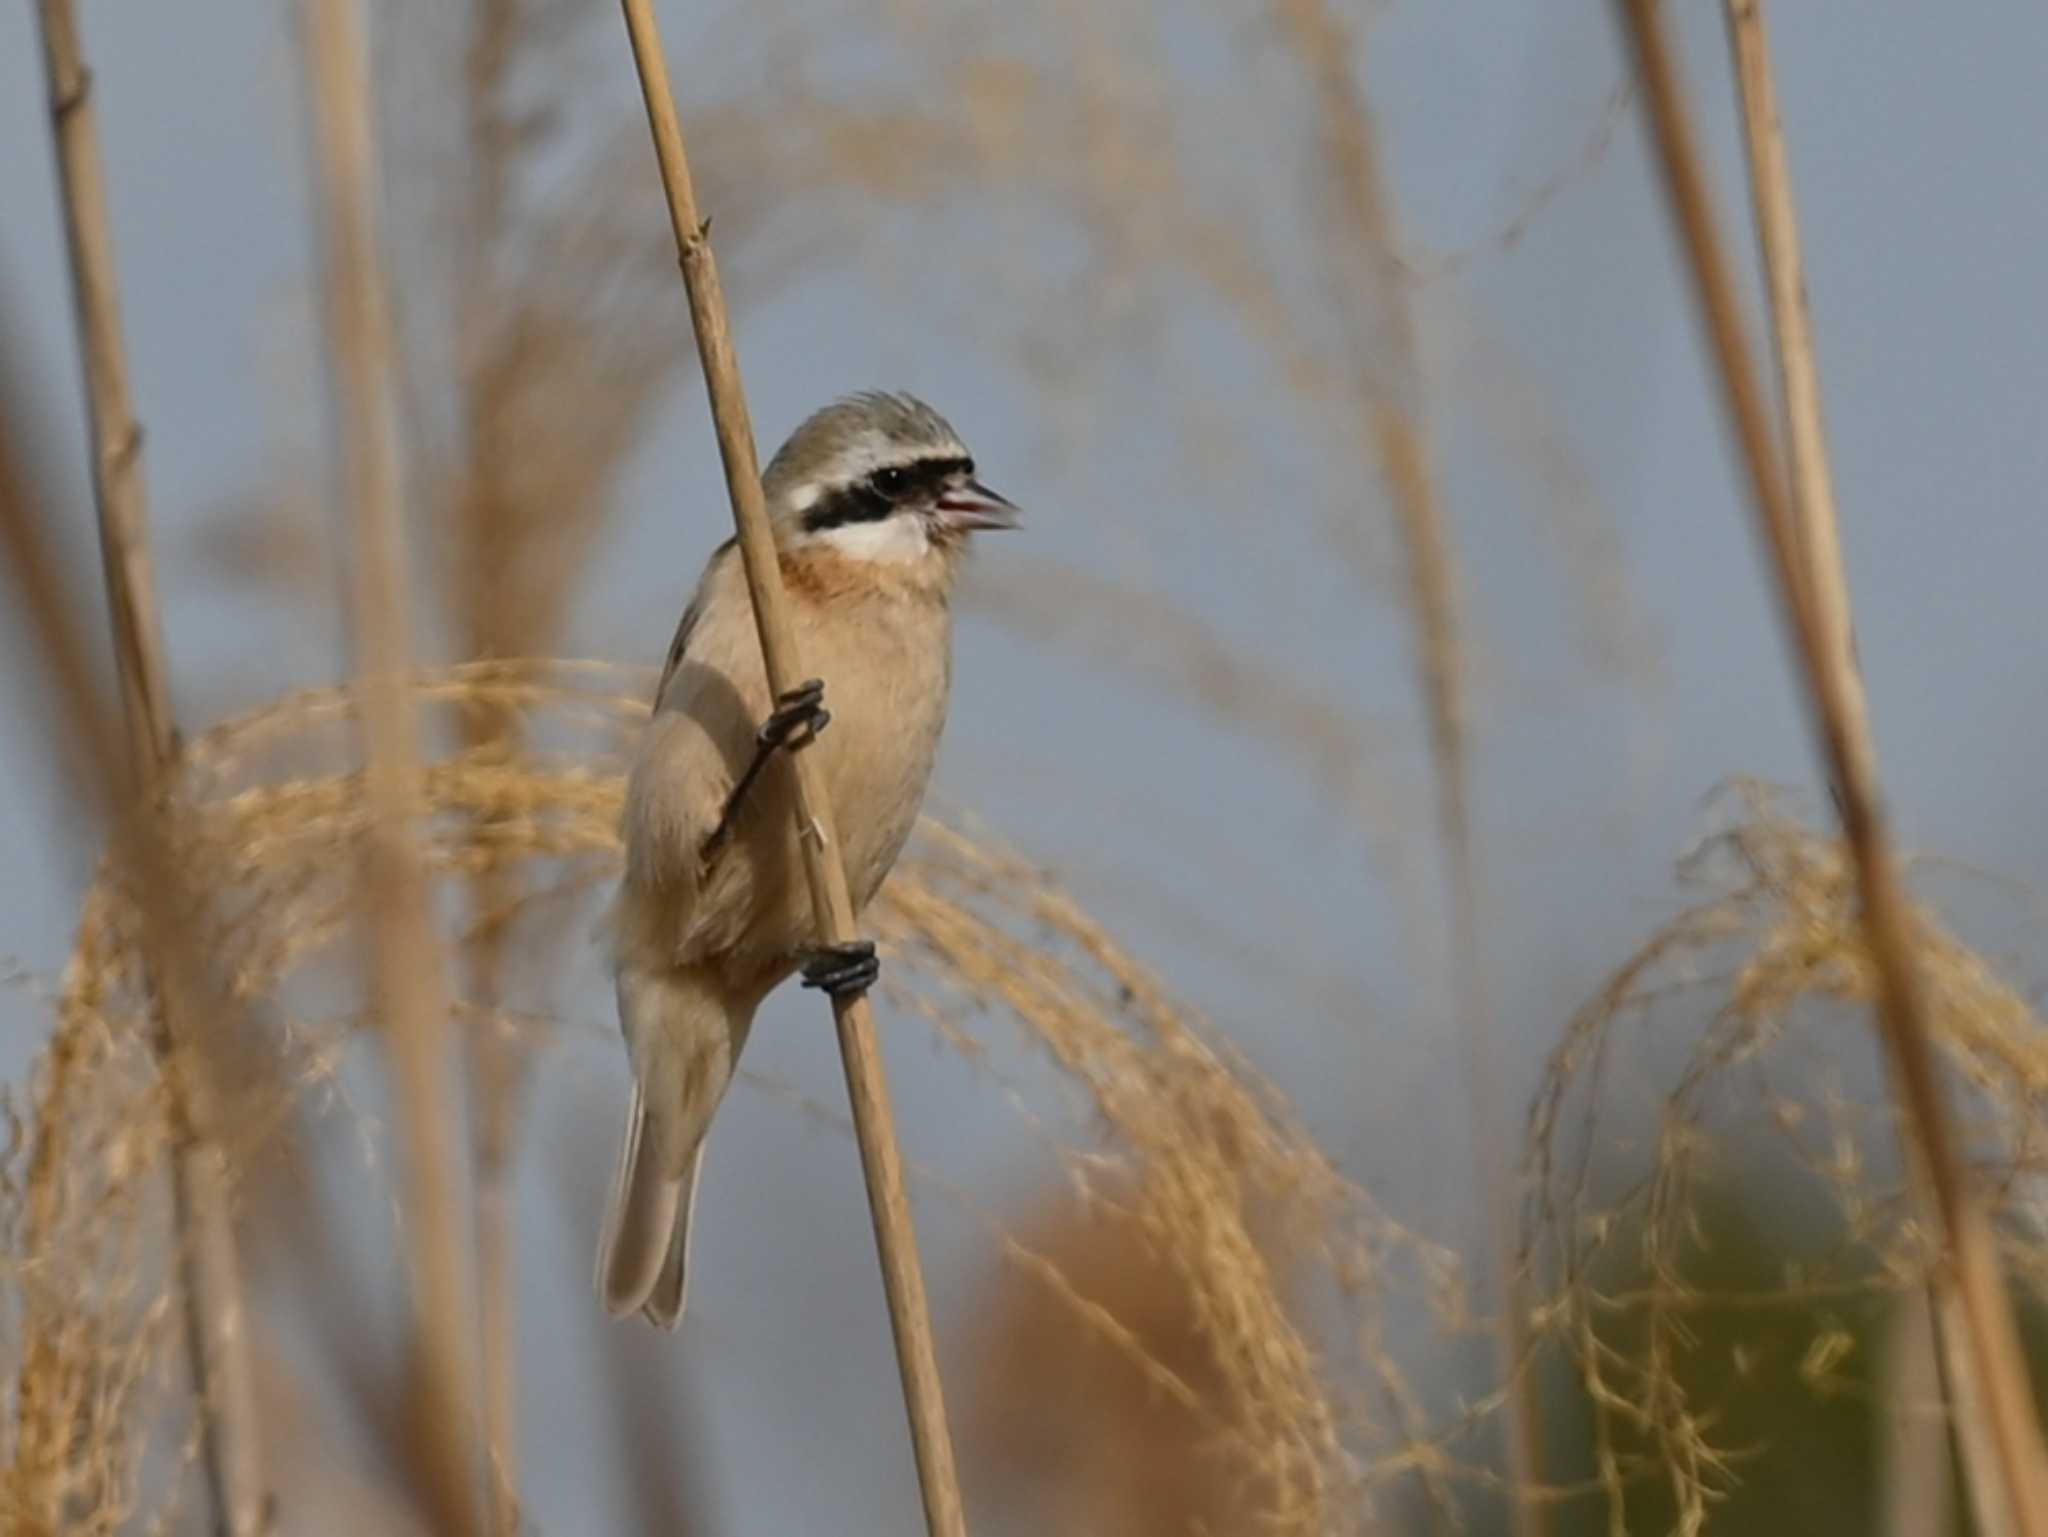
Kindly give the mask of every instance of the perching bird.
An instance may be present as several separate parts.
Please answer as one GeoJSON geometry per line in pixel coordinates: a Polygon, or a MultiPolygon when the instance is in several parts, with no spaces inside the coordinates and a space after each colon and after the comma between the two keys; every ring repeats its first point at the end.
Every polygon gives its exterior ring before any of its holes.
{"type": "Polygon", "coordinates": [[[865,393],[832,404],[803,422],[765,469],[763,485],[800,653],[816,678],[771,703],[742,565],[732,540],[715,552],[676,633],[629,779],[623,824],[627,866],[611,922],[618,1008],[635,1080],[615,1190],[599,1255],[597,1286],[607,1310],[673,1328],[683,1310],[692,1208],[707,1133],[764,996],[799,967],[807,984],[837,994],[867,988],[878,973],[872,943],[821,948],[800,863],[785,751],[816,751],[829,791],[856,913],[874,896],[909,836],[926,790],[946,713],[951,673],[951,587],[972,532],[1016,527],[1015,506],[980,483],[961,439],[933,409],[904,394],[865,393]]]}

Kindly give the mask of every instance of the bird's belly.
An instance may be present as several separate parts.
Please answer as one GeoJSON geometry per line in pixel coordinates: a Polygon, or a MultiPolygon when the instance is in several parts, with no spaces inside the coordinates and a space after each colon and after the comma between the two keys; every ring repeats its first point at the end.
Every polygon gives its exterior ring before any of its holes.
{"type": "MultiPolygon", "coordinates": [[[[834,704],[828,682],[828,706],[834,710],[834,721],[807,752],[816,752],[830,798],[851,898],[857,915],[876,894],[914,829],[935,759],[941,711],[896,711],[892,717],[834,704]]],[[[708,903],[709,908],[748,912],[744,933],[704,937],[710,950],[729,949],[751,970],[786,972],[801,952],[818,944],[818,933],[796,833],[787,765],[777,765],[779,772],[764,777],[765,796],[746,840],[729,851],[744,862],[752,900],[744,904],[708,903]]]]}
{"type": "MultiPolygon", "coordinates": [[[[939,689],[923,707],[909,708],[894,700],[853,732],[825,762],[843,849],[851,897],[857,912],[874,897],[908,840],[919,816],[935,763],[945,712],[945,693],[939,689]]],[[[821,748],[833,748],[828,736],[820,741],[821,748]]]]}

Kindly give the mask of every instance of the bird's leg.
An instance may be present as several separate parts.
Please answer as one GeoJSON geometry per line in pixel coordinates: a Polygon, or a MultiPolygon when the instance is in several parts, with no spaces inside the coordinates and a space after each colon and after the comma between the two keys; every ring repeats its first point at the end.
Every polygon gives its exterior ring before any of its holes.
{"type": "Polygon", "coordinates": [[[830,714],[822,705],[824,686],[821,679],[811,679],[780,695],[773,710],[756,733],[756,748],[754,756],[728,795],[716,827],[703,843],[699,857],[707,861],[729,840],[748,793],[777,750],[804,746],[829,724],[830,714]]]}
{"type": "Polygon", "coordinates": [[[805,952],[801,972],[803,986],[823,990],[836,999],[855,996],[872,987],[879,975],[879,961],[873,941],[857,940],[838,945],[821,946],[805,952]]]}

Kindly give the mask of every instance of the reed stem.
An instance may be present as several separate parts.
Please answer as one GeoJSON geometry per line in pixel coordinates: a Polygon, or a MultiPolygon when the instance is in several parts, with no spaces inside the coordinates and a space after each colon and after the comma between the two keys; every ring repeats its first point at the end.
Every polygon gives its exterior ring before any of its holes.
{"type": "MultiPolygon", "coordinates": [[[[1739,97],[1752,200],[1770,309],[1791,491],[1811,604],[1847,668],[1846,693],[1855,718],[1867,721],[1867,700],[1856,652],[1794,194],[1768,34],[1760,0],[1728,0],[1725,9],[1739,97]]],[[[1933,1334],[1942,1383],[1956,1422],[1956,1439],[1977,1524],[1987,1533],[2010,1534],[2013,1522],[1995,1464],[1994,1444],[1980,1418],[1981,1392],[1958,1390],[1969,1378],[1968,1361],[1957,1353],[1968,1341],[1953,1278],[1941,1272],[1929,1283],[1929,1301],[1940,1326],[1933,1334]]],[[[1916,1170],[1922,1202],[1927,1199],[1924,1170],[1916,1170]]]]}
{"type": "Polygon", "coordinates": [[[376,215],[377,154],[361,17],[356,0],[305,0],[303,40],[322,231],[321,270],[339,477],[335,516],[352,543],[351,592],[370,823],[359,876],[361,907],[371,938],[374,1012],[385,1028],[403,1143],[403,1181],[420,1389],[415,1415],[436,1529],[466,1537],[482,1532],[474,1328],[464,1213],[472,1212],[460,1158],[461,1094],[444,959],[411,824],[422,803],[419,747],[405,676],[410,650],[397,426],[393,406],[395,355],[376,215]]]}
{"type": "MultiPolygon", "coordinates": [[[[760,480],[756,449],[707,223],[699,215],[684,143],[651,0],[622,0],[624,16],[647,111],[677,247],[771,693],[781,695],[806,676],[796,645],[760,480]]],[[[908,1415],[929,1537],[965,1537],[966,1527],[925,1292],[886,1080],[866,996],[832,1001],[908,1415]]],[[[819,934],[830,945],[856,938],[852,906],[826,788],[812,754],[791,754],[799,840],[819,934]]]]}
{"type": "Polygon", "coordinates": [[[1790,292],[1794,302],[1775,306],[1787,376],[1794,472],[1790,485],[1781,471],[1730,265],[1713,212],[1702,162],[1657,0],[1615,0],[1642,73],[1647,108],[1672,219],[1679,230],[1729,415],[1858,880],[1869,951],[1878,979],[1877,1021],[1910,1150],[1922,1169],[1942,1247],[1940,1284],[1954,1286],[1963,1348],[1954,1379],[1974,1399],[2018,1537],[2048,1537],[2048,1484],[2044,1484],[2040,1429],[2011,1305],[1999,1272],[1991,1229],[1966,1183],[1932,1044],[1909,912],[1883,808],[1867,710],[1853,652],[1849,606],[1826,471],[1817,386],[1792,233],[1789,181],[1780,150],[1773,170],[1767,148],[1760,220],[1777,255],[1772,292],[1790,292]]]}
{"type": "MultiPolygon", "coordinates": [[[[40,0],[38,11],[78,342],[85,378],[97,525],[128,759],[137,804],[158,807],[175,773],[176,733],[167,695],[166,668],[148,530],[141,430],[133,411],[92,89],[72,0],[40,0]]],[[[187,1348],[203,1419],[201,1432],[217,1530],[226,1537],[255,1537],[264,1527],[268,1507],[243,1280],[229,1206],[229,1168],[220,1144],[204,1054],[186,1038],[194,1023],[192,998],[174,996],[161,954],[146,961],[152,985],[156,1043],[177,1131],[170,1167],[187,1348]]]]}

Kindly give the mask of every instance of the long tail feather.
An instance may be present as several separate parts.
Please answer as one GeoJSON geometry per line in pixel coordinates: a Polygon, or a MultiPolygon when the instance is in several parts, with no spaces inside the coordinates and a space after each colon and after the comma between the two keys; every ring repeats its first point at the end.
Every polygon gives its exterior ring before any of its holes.
{"type": "Polygon", "coordinates": [[[673,1329],[682,1316],[687,1286],[691,1221],[703,1159],[703,1148],[701,1144],[692,1159],[680,1206],[672,1222],[667,1250],[658,1275],[645,1301],[644,1314],[657,1327],[673,1329]]]}
{"type": "Polygon", "coordinates": [[[687,1214],[683,1207],[685,1184],[662,1170],[645,1136],[647,1112],[643,1091],[635,1083],[597,1268],[596,1287],[607,1311],[617,1317],[640,1311],[656,1288],[675,1234],[687,1214]]]}
{"type": "Polygon", "coordinates": [[[673,1328],[681,1316],[686,1288],[691,1216],[706,1137],[752,1023],[755,999],[736,1000],[724,994],[704,974],[625,967],[618,976],[619,1013],[634,1067],[635,1082],[610,1209],[599,1251],[596,1286],[605,1307],[616,1317],[640,1311],[660,1327],[673,1328]]]}

